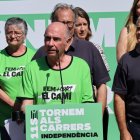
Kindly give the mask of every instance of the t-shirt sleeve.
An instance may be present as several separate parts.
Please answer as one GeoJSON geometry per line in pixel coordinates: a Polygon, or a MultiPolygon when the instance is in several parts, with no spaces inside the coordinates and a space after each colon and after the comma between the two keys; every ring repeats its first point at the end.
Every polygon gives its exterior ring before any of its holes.
{"type": "Polygon", "coordinates": [[[34,97],[32,85],[31,73],[30,69],[30,65],[31,64],[27,65],[23,73],[22,82],[22,94],[19,96],[26,98],[33,98],[34,97]]]}
{"type": "Polygon", "coordinates": [[[126,70],[125,65],[122,61],[122,59],[118,64],[115,74],[113,84],[112,89],[115,93],[122,94],[126,94],[127,92],[127,80],[126,82],[127,78],[127,68],[126,70]]]}
{"type": "Polygon", "coordinates": [[[41,46],[36,52],[32,59],[33,60],[35,60],[42,57],[46,56],[46,51],[44,46],[41,46]]]}
{"type": "Polygon", "coordinates": [[[107,60],[106,56],[102,47],[96,44],[94,44],[95,46],[98,50],[101,55],[102,58],[108,72],[110,71],[110,68],[108,63],[107,60]]]}
{"type": "Polygon", "coordinates": [[[93,102],[94,101],[93,98],[93,91],[91,79],[90,70],[88,64],[87,65],[85,61],[85,66],[83,67],[84,69],[83,68],[83,73],[82,86],[81,84],[82,88],[82,100],[83,104],[85,102],[93,102]]]}
{"type": "Polygon", "coordinates": [[[109,81],[110,79],[110,77],[105,65],[102,58],[100,53],[99,52],[96,47],[93,46],[92,50],[93,60],[92,59],[93,63],[92,61],[93,64],[92,69],[93,85],[98,86],[101,84],[103,84],[109,81]]]}

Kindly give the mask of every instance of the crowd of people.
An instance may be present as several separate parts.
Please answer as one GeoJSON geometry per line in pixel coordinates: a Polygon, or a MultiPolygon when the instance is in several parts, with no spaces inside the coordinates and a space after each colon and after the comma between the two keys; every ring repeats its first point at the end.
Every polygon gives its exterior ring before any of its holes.
{"type": "MultiPolygon", "coordinates": [[[[109,73],[110,69],[103,48],[94,42],[90,42],[90,38],[92,35],[90,24],[90,19],[87,12],[83,9],[79,7],[74,7],[71,5],[60,3],[54,7],[50,17],[51,22],[47,27],[44,33],[44,45],[40,47],[37,51],[25,46],[25,41],[28,30],[27,24],[25,20],[19,17],[12,17],[8,19],[5,24],[5,35],[8,46],[0,51],[0,106],[1,106],[0,113],[0,136],[1,140],[11,140],[4,126],[4,120],[11,118],[12,112],[21,111],[25,112],[25,105],[42,104],[54,104],[77,103],[84,103],[88,102],[93,103],[97,102],[102,104],[103,132],[103,139],[107,140],[108,130],[108,118],[109,116],[107,106],[107,88],[106,84],[110,79],[109,73]],[[52,98],[51,94],[56,92],[56,89],[61,98],[48,100],[46,97],[52,98]],[[71,98],[65,99],[64,94],[68,94],[71,98]],[[48,92],[46,87],[51,87],[52,90],[48,92]],[[71,85],[71,89],[66,87],[71,85]],[[64,91],[63,89],[68,89],[64,91]]],[[[116,48],[117,60],[118,65],[115,74],[112,89],[114,92],[114,107],[116,118],[120,132],[120,140],[138,140],[140,135],[140,115],[138,109],[140,105],[139,92],[139,76],[140,42],[140,0],[134,0],[134,2],[129,15],[125,26],[121,31],[116,48]]]]}

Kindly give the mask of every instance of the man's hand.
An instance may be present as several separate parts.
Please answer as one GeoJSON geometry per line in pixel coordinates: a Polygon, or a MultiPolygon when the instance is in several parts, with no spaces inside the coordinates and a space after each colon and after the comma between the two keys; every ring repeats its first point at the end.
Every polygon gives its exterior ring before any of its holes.
{"type": "Polygon", "coordinates": [[[120,140],[133,140],[132,136],[131,135],[128,130],[124,130],[126,131],[120,133],[120,140]]]}

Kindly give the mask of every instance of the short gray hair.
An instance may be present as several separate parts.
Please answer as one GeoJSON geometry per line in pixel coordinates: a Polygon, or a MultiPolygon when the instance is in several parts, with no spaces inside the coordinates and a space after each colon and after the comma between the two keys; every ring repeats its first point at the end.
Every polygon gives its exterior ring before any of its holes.
{"type": "Polygon", "coordinates": [[[70,9],[73,13],[74,17],[74,22],[75,20],[75,16],[74,9],[73,5],[71,5],[64,3],[58,3],[54,8],[53,12],[51,13],[51,17],[50,18],[52,22],[54,22],[58,21],[57,11],[60,9],[65,10],[63,9],[68,9],[66,10],[70,9]]]}
{"type": "Polygon", "coordinates": [[[7,30],[10,25],[15,25],[22,30],[26,37],[28,29],[26,21],[18,17],[12,17],[8,19],[7,20],[5,24],[5,34],[7,30]]]}

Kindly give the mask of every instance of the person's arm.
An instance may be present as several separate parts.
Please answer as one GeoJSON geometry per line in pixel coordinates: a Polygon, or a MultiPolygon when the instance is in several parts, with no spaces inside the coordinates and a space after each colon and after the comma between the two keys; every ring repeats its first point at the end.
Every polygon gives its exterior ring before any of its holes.
{"type": "Polygon", "coordinates": [[[132,140],[132,137],[127,128],[126,122],[125,107],[124,95],[121,95],[117,93],[115,93],[114,98],[114,109],[118,125],[120,132],[120,140],[132,140]]]}
{"type": "Polygon", "coordinates": [[[81,68],[79,64],[79,69],[80,69],[82,74],[82,78],[79,82],[80,87],[81,85],[81,89],[82,89],[80,94],[82,94],[82,101],[80,102],[85,103],[92,103],[96,100],[93,100],[93,89],[91,79],[90,69],[88,65],[85,61],[81,60],[81,63],[80,64],[84,63],[83,64],[82,66],[81,64],[81,68]]]}
{"type": "Polygon", "coordinates": [[[104,111],[107,104],[107,89],[106,84],[101,84],[100,86],[96,87],[97,89],[97,96],[96,94],[97,98],[97,102],[102,103],[102,114],[104,114],[104,111]]]}
{"type": "Polygon", "coordinates": [[[127,29],[125,26],[121,31],[119,37],[116,48],[116,50],[117,62],[120,60],[121,56],[127,52],[127,29]]]}
{"type": "Polygon", "coordinates": [[[0,100],[1,100],[9,105],[9,106],[14,107],[14,101],[3,91],[0,87],[0,100]]]}
{"type": "Polygon", "coordinates": [[[102,58],[101,55],[96,47],[95,46],[92,52],[93,54],[93,59],[92,61],[93,65],[91,73],[92,75],[92,84],[97,88],[95,88],[96,90],[95,91],[96,101],[100,103],[102,103],[102,111],[103,113],[101,114],[104,114],[104,111],[107,104],[107,89],[106,84],[110,79],[109,73],[108,72],[106,68],[102,58]]]}
{"type": "Polygon", "coordinates": [[[31,99],[25,99],[22,101],[21,108],[21,112],[22,110],[25,114],[25,106],[28,105],[33,105],[33,100],[31,99]]]}
{"type": "Polygon", "coordinates": [[[20,98],[22,98],[22,101],[20,109],[21,111],[25,112],[25,106],[27,105],[31,105],[33,104],[34,96],[32,84],[32,81],[31,76],[32,78],[31,74],[32,76],[31,71],[31,69],[35,69],[31,67],[30,67],[32,62],[27,66],[26,67],[23,74],[22,78],[22,82],[21,91],[19,95],[17,96],[20,98]]]}

